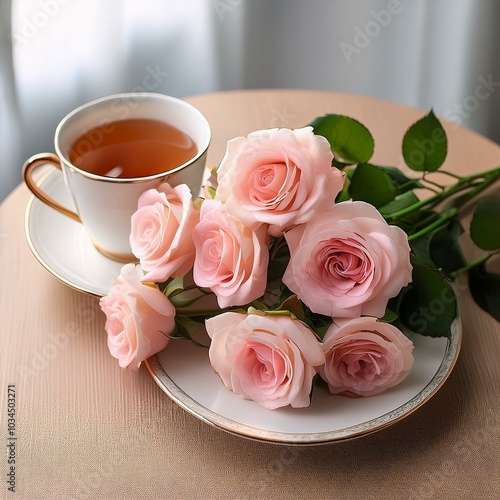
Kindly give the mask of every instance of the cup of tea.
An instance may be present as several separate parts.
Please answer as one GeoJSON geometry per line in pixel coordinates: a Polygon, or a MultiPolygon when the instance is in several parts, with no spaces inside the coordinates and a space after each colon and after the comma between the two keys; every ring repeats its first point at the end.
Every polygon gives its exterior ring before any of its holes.
{"type": "Polygon", "coordinates": [[[56,128],[54,142],[56,154],[42,153],[29,158],[23,166],[23,176],[26,184],[36,197],[55,209],[83,224],[95,247],[106,256],[119,261],[128,262],[136,260],[132,253],[129,241],[132,215],[137,209],[138,198],[145,191],[166,182],[172,185],[187,184],[195,197],[199,194],[211,133],[209,123],[199,110],[183,100],[161,94],[149,93],[126,93],[104,97],[79,107],[65,116],[56,128]],[[32,173],[35,168],[50,163],[62,172],[65,185],[70,192],[76,208],[75,212],[62,205],[46,194],[33,178],[32,173]]]}

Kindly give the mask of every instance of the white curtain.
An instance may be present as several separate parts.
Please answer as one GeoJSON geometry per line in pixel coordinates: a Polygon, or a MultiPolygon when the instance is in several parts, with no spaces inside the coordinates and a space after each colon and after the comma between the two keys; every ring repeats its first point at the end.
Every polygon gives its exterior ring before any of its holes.
{"type": "Polygon", "coordinates": [[[335,90],[369,95],[424,109],[434,108],[436,112],[500,142],[500,37],[497,26],[500,21],[500,0],[121,0],[0,0],[0,145],[3,160],[0,164],[0,201],[19,182],[22,162],[30,154],[53,149],[53,132],[60,119],[74,107],[100,96],[117,92],[147,90],[183,97],[195,94],[227,89],[284,87],[335,90]]]}

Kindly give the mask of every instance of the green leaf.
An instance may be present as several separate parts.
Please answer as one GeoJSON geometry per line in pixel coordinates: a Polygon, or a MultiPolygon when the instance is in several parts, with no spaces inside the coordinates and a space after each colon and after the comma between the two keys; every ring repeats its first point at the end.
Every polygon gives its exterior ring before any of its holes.
{"type": "Polygon", "coordinates": [[[483,265],[472,268],[469,272],[469,286],[472,295],[477,304],[499,322],[500,322],[500,274],[488,272],[483,263],[483,265]]]}
{"type": "Polygon", "coordinates": [[[449,281],[437,270],[424,265],[414,264],[413,271],[413,281],[402,298],[399,310],[399,314],[402,324],[412,330],[425,336],[438,337],[451,337],[451,325],[457,316],[458,307],[456,295],[449,281]]]}
{"type": "Polygon", "coordinates": [[[296,318],[300,320],[304,320],[305,315],[302,303],[297,295],[293,294],[284,300],[275,311],[271,311],[274,313],[279,313],[280,311],[292,313],[296,318]]]}
{"type": "Polygon", "coordinates": [[[202,347],[209,347],[202,344],[193,338],[190,332],[196,331],[200,329],[200,323],[186,316],[177,315],[175,318],[175,327],[174,334],[171,338],[179,338],[191,341],[196,345],[202,347]]]}
{"type": "Polygon", "coordinates": [[[412,125],[405,134],[403,140],[403,156],[407,165],[413,170],[430,172],[435,171],[441,167],[447,155],[447,136],[442,126],[431,109],[427,115],[412,125]]]}
{"type": "Polygon", "coordinates": [[[351,196],[354,200],[360,200],[365,201],[377,207],[387,204],[395,198],[398,193],[397,186],[388,174],[378,167],[369,163],[360,163],[356,168],[352,177],[349,189],[351,196]]]}
{"type": "Polygon", "coordinates": [[[210,199],[214,199],[216,194],[216,190],[213,186],[207,185],[205,188],[207,191],[210,197],[210,199]]]}
{"type": "Polygon", "coordinates": [[[174,278],[169,281],[163,292],[167,297],[169,297],[178,293],[184,289],[184,281],[183,277],[177,277],[179,278],[174,278]]]}
{"type": "Polygon", "coordinates": [[[422,188],[424,187],[418,180],[409,178],[401,172],[398,168],[394,167],[390,167],[378,166],[385,172],[398,184],[400,192],[401,193],[415,189],[422,188]]]}
{"type": "Polygon", "coordinates": [[[404,193],[397,196],[390,202],[382,206],[378,207],[378,209],[383,216],[388,216],[399,211],[407,208],[419,202],[418,198],[412,191],[408,191],[404,193]]]}
{"type": "Polygon", "coordinates": [[[452,220],[446,227],[436,232],[430,237],[429,248],[429,254],[436,267],[442,269],[447,275],[461,268],[466,264],[459,244],[458,239],[463,232],[461,224],[456,220],[452,220]]]}
{"type": "Polygon", "coordinates": [[[403,299],[409,288],[409,285],[401,290],[397,296],[390,298],[386,307],[386,312],[390,311],[397,315],[397,318],[394,320],[395,326],[402,326],[399,315],[400,306],[403,299]]]}
{"type": "Polygon", "coordinates": [[[347,163],[345,162],[340,161],[335,158],[333,158],[332,161],[332,166],[338,168],[339,170],[343,170],[352,165],[352,162],[347,163]]]}
{"type": "Polygon", "coordinates": [[[397,320],[398,318],[398,314],[394,311],[389,308],[386,308],[385,315],[381,318],[379,318],[379,321],[387,323],[391,323],[397,320]]]}
{"type": "Polygon", "coordinates": [[[489,196],[478,201],[473,216],[470,226],[470,235],[475,244],[483,250],[492,251],[500,249],[500,197],[496,196],[489,196]]]}
{"type": "Polygon", "coordinates": [[[197,288],[192,288],[184,290],[179,290],[169,296],[169,300],[175,308],[183,308],[187,307],[206,295],[204,292],[197,288]]]}
{"type": "Polygon", "coordinates": [[[342,161],[345,163],[360,163],[367,162],[373,154],[374,148],[374,141],[372,136],[366,127],[358,121],[352,118],[346,116],[334,114],[328,114],[317,118],[309,125],[313,127],[315,134],[323,136],[329,141],[332,151],[336,157],[336,161],[342,161]]]}
{"type": "Polygon", "coordinates": [[[430,235],[410,242],[411,249],[413,254],[412,257],[412,262],[421,265],[426,265],[432,267],[437,267],[431,258],[430,253],[430,235]]]}

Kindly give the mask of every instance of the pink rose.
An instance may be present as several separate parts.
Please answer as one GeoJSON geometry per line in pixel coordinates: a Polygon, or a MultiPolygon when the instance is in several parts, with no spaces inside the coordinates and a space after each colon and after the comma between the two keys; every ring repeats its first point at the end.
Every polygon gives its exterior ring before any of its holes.
{"type": "Polygon", "coordinates": [[[206,320],[207,331],[212,340],[209,352],[210,362],[220,377],[226,388],[269,409],[273,409],[289,405],[293,407],[307,407],[310,403],[310,395],[315,369],[324,363],[324,354],[315,334],[302,323],[287,316],[276,316],[266,315],[250,308],[248,315],[230,312],[224,313],[206,320]]]}
{"type": "Polygon", "coordinates": [[[363,315],[380,317],[384,315],[388,299],[397,295],[401,289],[411,281],[410,249],[405,232],[398,227],[388,225],[378,211],[368,203],[356,201],[349,201],[336,204],[304,225],[296,227],[284,234],[291,253],[291,258],[283,277],[284,284],[302,300],[313,312],[334,317],[357,317],[363,315]]]}
{"type": "Polygon", "coordinates": [[[145,191],[140,197],[138,203],[138,210],[132,215],[130,241],[133,253],[140,261],[142,267],[146,272],[145,281],[162,282],[171,277],[177,277],[185,275],[191,268],[194,260],[195,250],[191,235],[192,231],[198,220],[198,213],[193,206],[191,193],[187,185],[172,187],[166,182],[157,188],[145,191]]]}
{"type": "Polygon", "coordinates": [[[205,200],[202,205],[200,213],[200,220],[193,233],[193,237],[196,249],[196,256],[193,271],[193,279],[198,286],[209,288],[216,294],[219,306],[223,308],[235,305],[244,305],[260,297],[264,294],[267,283],[267,268],[269,260],[268,239],[266,228],[262,226],[253,231],[228,215],[225,207],[221,202],[213,200],[205,200]]]}
{"type": "Polygon", "coordinates": [[[398,384],[408,375],[413,365],[414,359],[412,353],[414,347],[412,342],[399,330],[395,327],[371,317],[362,317],[349,320],[343,320],[337,325],[333,323],[327,331],[323,340],[323,348],[326,359],[325,365],[320,368],[319,372],[321,376],[327,383],[332,394],[344,393],[349,396],[372,396],[398,384]]]}
{"type": "Polygon", "coordinates": [[[143,284],[143,272],[141,268],[133,264],[126,264],[121,270],[119,277],[114,280],[110,293],[100,299],[100,306],[107,318],[105,326],[108,336],[108,347],[112,356],[118,359],[122,368],[128,367],[137,370],[143,360],[164,349],[169,340],[168,336],[173,330],[175,326],[174,320],[175,309],[166,296],[155,286],[143,284]]]}
{"type": "Polygon", "coordinates": [[[314,134],[311,126],[300,129],[272,129],[253,132],[246,137],[238,137],[228,142],[225,155],[217,171],[219,184],[214,198],[226,204],[228,212],[247,226],[254,229],[263,223],[269,224],[268,233],[277,237],[286,229],[308,221],[320,210],[333,204],[336,196],[343,187],[344,177],[341,171],[331,165],[333,157],[328,141],[323,137],[314,134]]]}

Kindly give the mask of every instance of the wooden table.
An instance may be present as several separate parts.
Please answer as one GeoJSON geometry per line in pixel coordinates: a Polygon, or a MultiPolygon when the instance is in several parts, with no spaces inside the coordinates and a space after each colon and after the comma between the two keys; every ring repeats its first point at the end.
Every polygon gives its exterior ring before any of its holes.
{"type": "MultiPolygon", "coordinates": [[[[21,184],[0,207],[0,274],[1,402],[0,432],[5,446],[9,430],[7,416],[9,386],[15,386],[16,496],[8,491],[8,450],[3,452],[0,490],[1,498],[95,498],[118,499],[159,498],[179,499],[302,498],[327,498],[350,499],[498,498],[500,491],[500,332],[499,325],[472,302],[467,290],[461,285],[460,300],[464,334],[461,354],[453,372],[439,392],[421,408],[389,428],[360,439],[314,447],[289,447],[246,440],[203,424],[171,401],[157,386],[144,366],[137,372],[122,370],[107,350],[103,316],[94,297],[77,292],[57,280],[40,265],[29,250],[24,233],[24,213],[30,194],[21,184]]],[[[189,98],[207,117],[214,131],[207,164],[216,165],[221,160],[228,139],[262,128],[303,126],[315,117],[330,112],[350,115],[362,121],[374,134],[376,145],[374,163],[402,166],[400,143],[405,129],[425,112],[370,98],[330,92],[265,90],[216,93],[189,98]]],[[[450,149],[446,167],[458,173],[486,170],[500,164],[500,146],[466,129],[446,123],[450,149]]]]}

